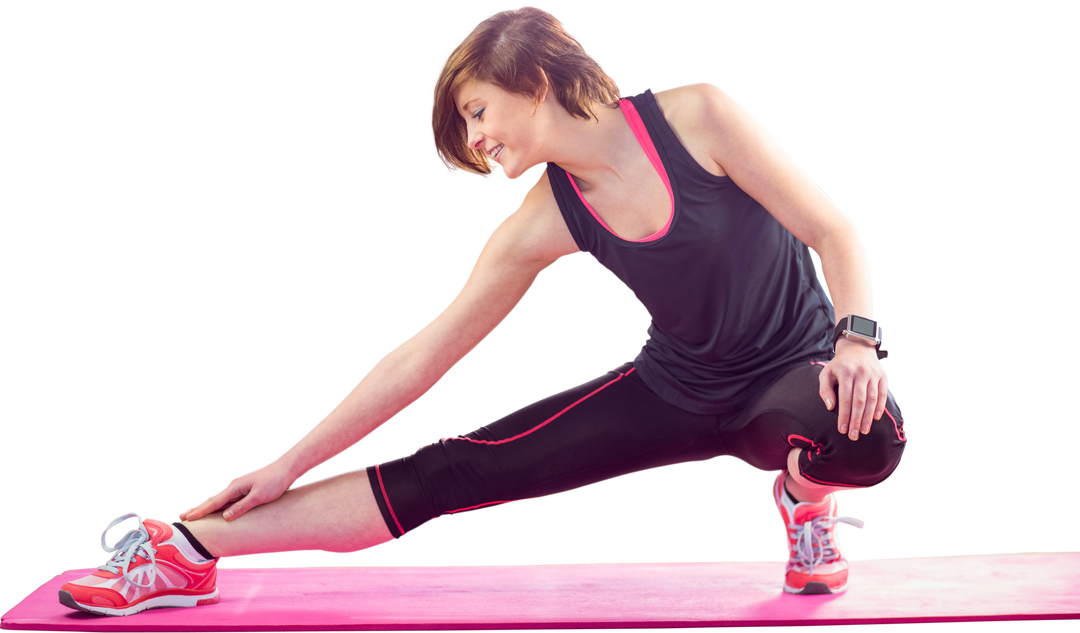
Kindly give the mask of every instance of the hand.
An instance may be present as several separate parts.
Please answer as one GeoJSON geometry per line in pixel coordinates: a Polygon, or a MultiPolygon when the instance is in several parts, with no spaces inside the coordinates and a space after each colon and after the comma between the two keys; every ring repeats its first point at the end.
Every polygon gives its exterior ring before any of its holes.
{"type": "Polygon", "coordinates": [[[840,433],[847,434],[852,441],[857,440],[860,433],[869,434],[873,420],[880,420],[885,410],[888,393],[887,377],[873,347],[865,344],[841,338],[836,344],[836,354],[819,375],[819,394],[830,411],[837,405],[832,401],[838,385],[839,404],[838,429],[840,433]]]}
{"type": "Polygon", "coordinates": [[[220,510],[224,510],[223,517],[226,521],[232,521],[259,505],[276,500],[296,480],[287,470],[276,462],[263,468],[233,480],[225,490],[213,496],[194,508],[180,514],[181,521],[193,521],[220,510]]]}

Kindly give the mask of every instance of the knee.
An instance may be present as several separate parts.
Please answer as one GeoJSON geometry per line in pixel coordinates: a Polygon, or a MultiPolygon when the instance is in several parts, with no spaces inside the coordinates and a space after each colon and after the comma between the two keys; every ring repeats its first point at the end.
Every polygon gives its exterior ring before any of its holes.
{"type": "Polygon", "coordinates": [[[862,487],[868,487],[876,485],[882,482],[892,474],[898,465],[901,457],[902,447],[900,451],[883,451],[869,452],[858,459],[853,459],[845,468],[850,485],[856,485],[862,487]]]}

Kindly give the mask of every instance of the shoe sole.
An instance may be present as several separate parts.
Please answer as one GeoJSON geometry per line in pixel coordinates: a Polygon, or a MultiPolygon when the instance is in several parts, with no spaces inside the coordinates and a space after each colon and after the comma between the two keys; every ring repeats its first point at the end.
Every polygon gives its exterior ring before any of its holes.
{"type": "Polygon", "coordinates": [[[69,592],[63,590],[59,590],[59,602],[66,607],[97,615],[114,616],[123,616],[135,614],[147,610],[165,608],[200,606],[219,603],[220,598],[217,588],[212,594],[192,595],[170,595],[147,599],[137,605],[126,608],[109,608],[93,605],[85,605],[77,602],[69,592]]]}
{"type": "Polygon", "coordinates": [[[784,592],[797,595],[819,595],[836,594],[844,592],[848,588],[846,584],[836,588],[830,588],[826,583],[814,581],[808,582],[802,589],[793,588],[784,583],[784,592]]]}

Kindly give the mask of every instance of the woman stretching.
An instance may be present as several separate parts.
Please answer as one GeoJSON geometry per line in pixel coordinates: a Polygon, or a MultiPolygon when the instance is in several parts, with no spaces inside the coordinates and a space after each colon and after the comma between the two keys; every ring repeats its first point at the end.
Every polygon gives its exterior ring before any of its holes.
{"type": "Polygon", "coordinates": [[[59,600],[69,607],[100,614],[125,615],[156,607],[216,603],[217,557],[291,550],[354,551],[400,537],[437,516],[565,491],[629,472],[731,454],[760,469],[780,471],[772,491],[791,544],[783,591],[805,594],[839,592],[847,587],[848,566],[833,535],[836,522],[862,523],[837,516],[833,491],[875,485],[892,474],[906,445],[901,414],[887,388],[866,258],[854,226],[775,146],[740,107],[713,86],[696,85],[620,99],[616,85],[551,16],[534,8],[497,14],[479,25],[449,58],[436,86],[432,122],[438,151],[449,165],[486,175],[494,161],[513,179],[537,164],[547,169],[514,213],[492,234],[461,293],[433,322],[382,360],[331,414],[278,460],[233,482],[172,524],[143,520],[111,549],[115,556],[91,576],[63,585],[59,600]],[[543,268],[576,251],[587,251],[631,288],[652,316],[649,338],[636,358],[589,382],[533,404],[473,432],[425,446],[411,456],[291,490],[290,485],[307,471],[356,443],[429,389],[512,310],[543,268]],[[818,252],[836,311],[817,279],[808,247],[818,252]]]}

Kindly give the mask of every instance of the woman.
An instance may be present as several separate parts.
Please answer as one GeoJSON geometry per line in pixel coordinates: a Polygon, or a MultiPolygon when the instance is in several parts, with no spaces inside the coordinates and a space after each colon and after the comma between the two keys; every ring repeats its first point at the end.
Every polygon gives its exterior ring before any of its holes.
{"type": "Polygon", "coordinates": [[[779,470],[773,493],[792,544],[783,590],[800,594],[841,592],[847,586],[847,565],[832,534],[838,519],[833,491],[878,484],[895,469],[905,445],[901,414],[887,390],[865,256],[853,225],[775,147],[737,105],[712,86],[696,85],[619,100],[616,85],[552,17],[534,8],[501,13],[482,23],[451,55],[436,86],[433,123],[438,151],[450,165],[482,174],[496,161],[511,179],[544,162],[548,168],[517,210],[491,235],[465,287],[443,314],[383,360],[328,417],[276,462],[243,477],[180,517],[183,523],[142,522],[112,549],[117,555],[92,576],[64,585],[59,598],[70,608],[118,616],[160,606],[192,606],[217,602],[215,557],[303,549],[353,552],[400,536],[439,515],[550,494],[642,469],[729,454],[762,469],[779,470]],[[650,337],[637,359],[585,384],[536,403],[476,431],[424,447],[411,456],[287,491],[299,476],[358,441],[429,389],[511,311],[539,273],[559,257],[587,250],[632,288],[653,317],[650,337]],[[818,283],[807,246],[818,251],[836,310],[818,283]]]}

